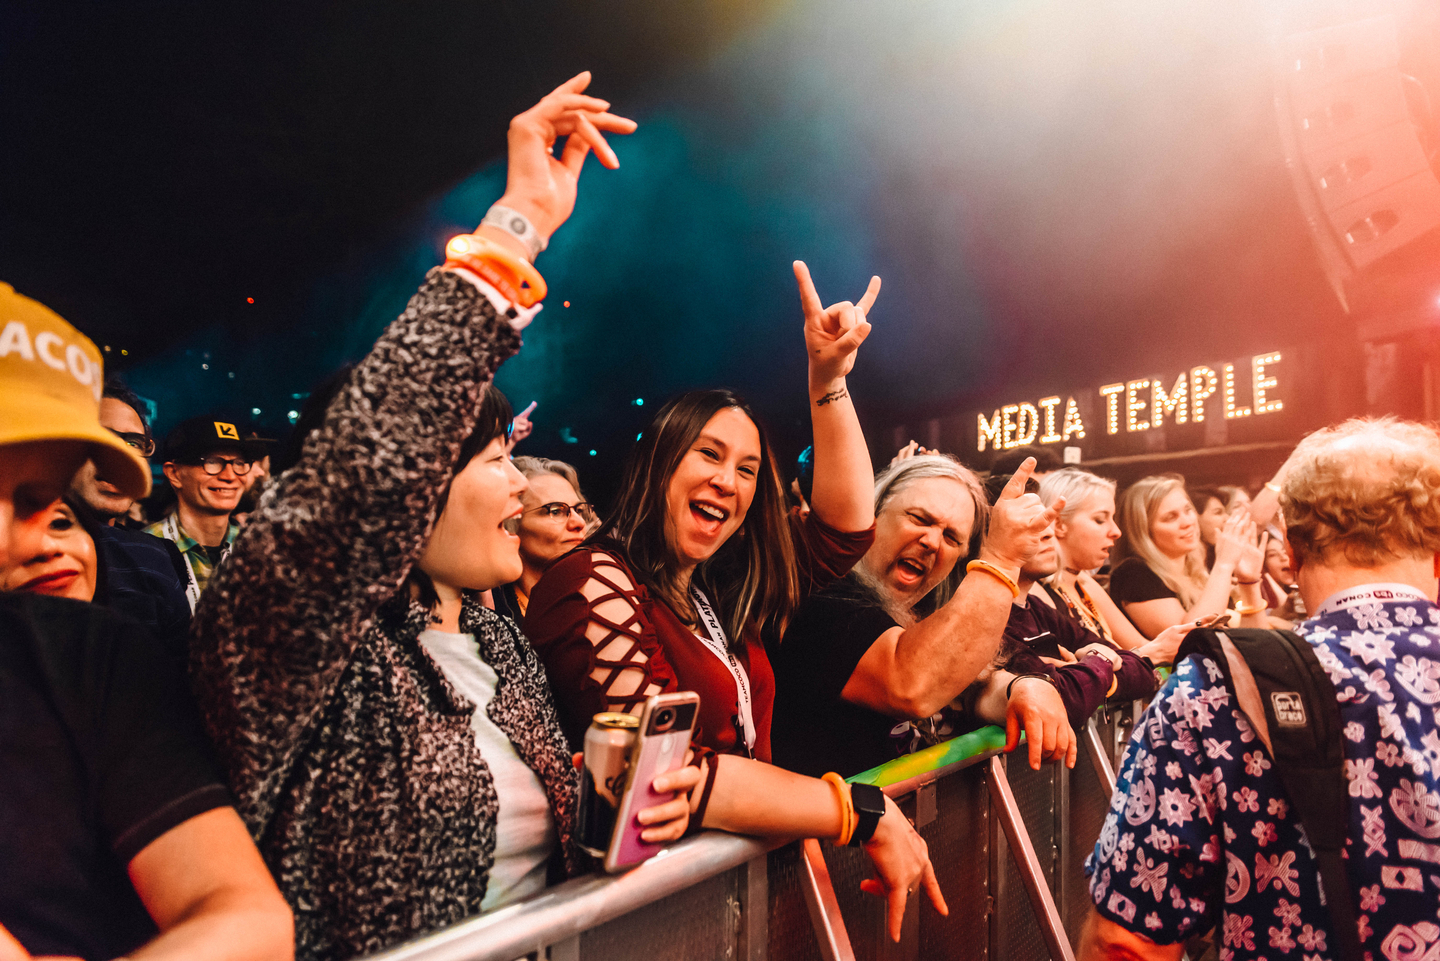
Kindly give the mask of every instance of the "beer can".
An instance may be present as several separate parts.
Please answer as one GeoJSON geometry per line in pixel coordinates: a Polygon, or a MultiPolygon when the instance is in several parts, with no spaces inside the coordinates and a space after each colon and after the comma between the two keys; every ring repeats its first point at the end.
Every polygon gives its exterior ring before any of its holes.
{"type": "Polygon", "coordinates": [[[585,737],[579,803],[577,815],[577,839],[579,846],[594,856],[602,858],[606,855],[614,829],[617,812],[624,789],[631,751],[638,737],[639,717],[619,712],[606,712],[595,715],[585,737]]]}

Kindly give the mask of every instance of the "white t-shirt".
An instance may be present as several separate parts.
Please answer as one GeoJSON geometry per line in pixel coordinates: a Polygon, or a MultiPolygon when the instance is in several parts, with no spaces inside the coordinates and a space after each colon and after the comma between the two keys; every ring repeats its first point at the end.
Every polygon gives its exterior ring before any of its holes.
{"type": "Polygon", "coordinates": [[[451,686],[477,706],[470,722],[478,747],[495,780],[499,800],[494,861],[481,910],[489,910],[541,891],[545,888],[547,862],[558,839],[547,797],[539,779],[518,755],[507,735],[490,720],[486,710],[496,691],[498,675],[481,657],[474,635],[426,630],[419,635],[420,643],[440,667],[451,686]]]}

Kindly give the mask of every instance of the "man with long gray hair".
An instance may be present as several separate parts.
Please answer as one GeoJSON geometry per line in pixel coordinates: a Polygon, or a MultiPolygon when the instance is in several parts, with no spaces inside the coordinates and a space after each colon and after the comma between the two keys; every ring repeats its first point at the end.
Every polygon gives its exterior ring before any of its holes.
{"type": "Polygon", "coordinates": [[[1035,462],[1027,460],[990,509],[974,475],[948,455],[922,455],[895,462],[876,478],[876,537],[873,545],[849,576],[801,605],[772,659],[777,689],[772,738],[775,763],[799,772],[817,774],[833,770],[849,776],[960,731],[943,711],[980,679],[984,682],[970,692],[971,712],[982,723],[1006,723],[1010,748],[1025,729],[1033,768],[1046,757],[1074,764],[1076,743],[1061,700],[1048,678],[989,671],[1004,632],[1021,569],[1040,545],[1056,514],[1024,489],[1035,462]],[[984,531],[982,543],[961,584],[957,564],[967,554],[974,531],[984,531]],[[933,613],[922,617],[923,602],[933,594],[933,613]]]}

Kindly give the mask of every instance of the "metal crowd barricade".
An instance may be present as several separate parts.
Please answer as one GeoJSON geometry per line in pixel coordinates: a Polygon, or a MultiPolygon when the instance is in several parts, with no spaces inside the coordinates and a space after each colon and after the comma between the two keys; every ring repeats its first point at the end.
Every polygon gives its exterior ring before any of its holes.
{"type": "Polygon", "coordinates": [[[1105,816],[1130,711],[1099,713],[1084,730],[1075,769],[1052,763],[1030,770],[1023,750],[1003,755],[1003,730],[985,728],[852,777],[884,788],[924,836],[951,914],[942,918],[920,894],[910,899],[899,945],[887,938],[885,902],[859,890],[870,871],[864,852],[812,840],[782,845],[713,832],[690,838],[624,875],[579,877],[522,901],[371,957],[371,961],[630,961],[914,961],[920,959],[1070,961],[1090,902],[1083,866],[1105,816]]]}

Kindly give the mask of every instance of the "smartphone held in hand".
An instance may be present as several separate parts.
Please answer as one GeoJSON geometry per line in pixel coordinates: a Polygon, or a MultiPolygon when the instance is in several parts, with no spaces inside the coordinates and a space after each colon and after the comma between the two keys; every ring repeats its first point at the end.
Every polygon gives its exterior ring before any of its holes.
{"type": "MultiPolygon", "coordinates": [[[[673,792],[657,794],[651,786],[657,776],[678,769],[684,765],[700,701],[698,694],[690,691],[656,695],[648,698],[641,715],[637,738],[631,750],[625,787],[615,816],[615,826],[604,860],[605,871],[612,873],[623,871],[644,861],[661,851],[665,845],[646,842],[640,837],[644,827],[637,819],[638,812],[675,799],[673,792]]],[[[587,767],[589,739],[587,734],[587,767]]]]}

